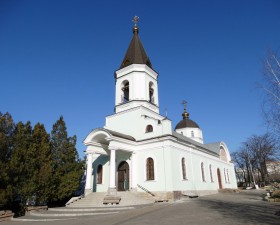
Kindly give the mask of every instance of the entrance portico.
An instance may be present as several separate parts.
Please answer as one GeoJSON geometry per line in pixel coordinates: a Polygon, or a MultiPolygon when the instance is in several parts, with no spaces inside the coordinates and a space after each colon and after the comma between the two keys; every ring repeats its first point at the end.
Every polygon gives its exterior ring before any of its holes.
{"type": "Polygon", "coordinates": [[[124,141],[134,141],[134,138],[126,135],[122,135],[113,131],[110,131],[106,129],[100,128],[91,132],[84,141],[84,143],[87,147],[86,152],[88,162],[87,163],[86,185],[85,186],[86,192],[106,192],[110,195],[116,195],[117,190],[120,185],[118,181],[122,175],[125,182],[122,189],[128,190],[131,188],[136,187],[137,182],[135,178],[136,178],[135,169],[132,165],[132,170],[126,169],[129,168],[129,163],[131,166],[134,159],[135,161],[133,152],[129,149],[122,147],[124,141]],[[101,183],[96,181],[98,176],[97,171],[97,167],[100,172],[99,176],[103,176],[101,180],[101,183]],[[117,169],[123,161],[125,168],[121,168],[121,174],[117,169]],[[100,161],[101,159],[103,159],[101,164],[100,161]],[[107,173],[110,175],[106,177],[107,173]],[[122,142],[120,145],[120,140],[122,142]]]}

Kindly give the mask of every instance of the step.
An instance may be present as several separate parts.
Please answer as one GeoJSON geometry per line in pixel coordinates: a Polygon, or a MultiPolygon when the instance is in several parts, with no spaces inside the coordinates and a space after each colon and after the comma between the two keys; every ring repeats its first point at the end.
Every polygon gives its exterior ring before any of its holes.
{"type": "Polygon", "coordinates": [[[117,211],[128,210],[135,209],[135,207],[109,207],[87,208],[73,208],[64,207],[60,208],[51,208],[47,209],[50,211],[59,212],[87,212],[104,211],[117,211]]]}
{"type": "MultiPolygon", "coordinates": [[[[117,192],[116,196],[121,198],[121,199],[118,205],[114,206],[121,206],[140,205],[151,204],[155,202],[155,198],[151,198],[150,196],[146,196],[142,194],[138,196],[138,192],[133,192],[128,191],[124,192],[117,192]]],[[[77,200],[66,206],[69,207],[75,207],[79,208],[84,207],[102,207],[107,206],[103,204],[104,198],[106,197],[106,193],[90,193],[84,197],[77,200]]],[[[110,204],[108,204],[108,206],[113,206],[110,204]]]]}

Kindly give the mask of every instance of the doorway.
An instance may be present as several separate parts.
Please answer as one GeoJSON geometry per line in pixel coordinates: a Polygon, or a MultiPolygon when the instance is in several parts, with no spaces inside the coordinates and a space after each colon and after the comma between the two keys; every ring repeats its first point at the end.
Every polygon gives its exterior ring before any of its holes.
{"type": "Polygon", "coordinates": [[[119,164],[118,169],[118,191],[125,191],[129,190],[129,166],[127,162],[123,161],[119,164]]]}
{"type": "Polygon", "coordinates": [[[221,175],[219,167],[217,170],[217,174],[219,186],[219,189],[222,189],[222,182],[221,175]]]}

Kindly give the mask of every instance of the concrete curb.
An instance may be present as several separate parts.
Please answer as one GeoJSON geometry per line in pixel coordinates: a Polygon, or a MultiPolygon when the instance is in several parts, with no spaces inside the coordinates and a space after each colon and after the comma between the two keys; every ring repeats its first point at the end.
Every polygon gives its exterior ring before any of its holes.
{"type": "Polygon", "coordinates": [[[118,208],[49,208],[48,211],[63,212],[88,212],[105,211],[113,211],[128,210],[135,209],[135,207],[122,207],[118,208]]]}
{"type": "Polygon", "coordinates": [[[31,213],[29,214],[33,216],[50,217],[66,217],[70,216],[68,217],[74,216],[72,217],[81,216],[89,216],[98,215],[115,214],[119,212],[107,212],[109,213],[103,212],[99,212],[101,213],[79,213],[63,214],[57,214],[59,213],[54,214],[50,214],[36,213],[31,213]]]}
{"type": "Polygon", "coordinates": [[[70,220],[74,220],[78,218],[73,218],[57,219],[25,219],[15,218],[11,218],[11,221],[22,222],[37,222],[35,221],[40,222],[55,221],[59,221],[70,220]]]}

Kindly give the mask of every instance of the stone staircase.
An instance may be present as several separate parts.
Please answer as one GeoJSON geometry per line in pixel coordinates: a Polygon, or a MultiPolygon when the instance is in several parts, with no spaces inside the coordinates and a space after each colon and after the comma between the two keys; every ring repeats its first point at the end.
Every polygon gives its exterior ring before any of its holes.
{"type": "Polygon", "coordinates": [[[135,205],[139,205],[150,204],[155,203],[155,198],[146,194],[145,192],[144,194],[137,192],[133,192],[128,191],[124,192],[117,192],[117,195],[121,197],[120,205],[123,206],[135,205]]]}
{"type": "MultiPolygon", "coordinates": [[[[151,204],[155,202],[155,200],[153,197],[146,194],[135,192],[125,191],[127,192],[117,192],[117,196],[121,197],[121,202],[117,205],[113,205],[116,207],[121,206],[142,205],[147,204],[151,204]]],[[[97,207],[112,207],[111,203],[107,205],[103,204],[103,200],[107,193],[100,193],[92,192],[82,198],[78,198],[73,202],[66,205],[66,207],[82,208],[97,207]]]]}

